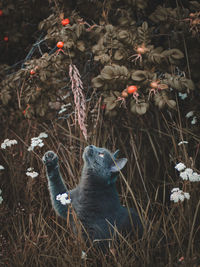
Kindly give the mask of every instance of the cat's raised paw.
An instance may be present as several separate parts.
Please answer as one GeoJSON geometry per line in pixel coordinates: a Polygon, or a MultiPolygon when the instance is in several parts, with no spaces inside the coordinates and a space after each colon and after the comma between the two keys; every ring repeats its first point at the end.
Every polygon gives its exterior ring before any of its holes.
{"type": "Polygon", "coordinates": [[[47,167],[50,166],[55,166],[58,162],[58,158],[56,154],[52,151],[49,151],[45,153],[42,159],[44,163],[47,167]]]}

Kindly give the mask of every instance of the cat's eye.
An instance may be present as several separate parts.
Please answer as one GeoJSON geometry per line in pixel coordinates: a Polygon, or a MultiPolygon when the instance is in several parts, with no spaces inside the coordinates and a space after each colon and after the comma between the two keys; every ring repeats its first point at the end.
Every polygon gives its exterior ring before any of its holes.
{"type": "Polygon", "coordinates": [[[99,153],[99,156],[103,158],[104,157],[104,153],[99,153]]]}

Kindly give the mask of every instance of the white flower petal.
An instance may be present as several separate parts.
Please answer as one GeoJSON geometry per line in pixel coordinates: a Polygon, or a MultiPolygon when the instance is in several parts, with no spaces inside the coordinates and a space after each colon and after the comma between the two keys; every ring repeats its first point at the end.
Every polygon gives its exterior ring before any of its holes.
{"type": "Polygon", "coordinates": [[[38,138],[47,138],[48,136],[49,135],[44,132],[43,132],[39,134],[38,138]]]}
{"type": "Polygon", "coordinates": [[[62,193],[64,194],[60,194],[56,196],[56,200],[60,201],[62,205],[66,205],[71,203],[71,199],[69,197],[68,199],[68,194],[66,193],[62,193]]]}
{"type": "Polygon", "coordinates": [[[182,93],[178,92],[180,93],[178,94],[181,99],[184,100],[186,97],[187,99],[187,93],[182,93]]]}
{"type": "Polygon", "coordinates": [[[188,142],[186,141],[182,141],[178,143],[178,147],[179,146],[183,144],[188,144],[188,142]]]}
{"type": "Polygon", "coordinates": [[[184,200],[184,194],[180,193],[182,194],[179,194],[179,199],[182,203],[184,200]]]}
{"type": "Polygon", "coordinates": [[[190,198],[190,194],[185,192],[184,195],[185,198],[189,200],[190,198]]]}
{"type": "Polygon", "coordinates": [[[187,113],[185,117],[188,118],[192,117],[194,115],[194,111],[191,111],[187,113]]]}
{"type": "Polygon", "coordinates": [[[56,196],[56,200],[60,201],[61,195],[62,194],[60,194],[56,196]]]}
{"type": "Polygon", "coordinates": [[[29,151],[33,151],[34,148],[31,146],[29,146],[27,150],[29,151]]]}
{"type": "Polygon", "coordinates": [[[178,169],[176,170],[181,171],[185,169],[186,167],[183,163],[179,162],[181,163],[176,164],[175,169],[178,169]]]}
{"type": "Polygon", "coordinates": [[[5,169],[1,164],[0,166],[0,170],[4,170],[5,169]]]}
{"type": "Polygon", "coordinates": [[[57,113],[60,114],[66,111],[68,109],[65,108],[63,108],[57,113]]]}
{"type": "Polygon", "coordinates": [[[188,180],[188,176],[187,172],[183,171],[184,172],[180,172],[180,177],[184,180],[188,180]]]}
{"type": "Polygon", "coordinates": [[[6,144],[4,143],[2,143],[1,146],[2,149],[6,149],[6,144]]]}
{"type": "Polygon", "coordinates": [[[87,256],[86,252],[82,251],[81,259],[86,259],[87,257],[87,256]]]}
{"type": "Polygon", "coordinates": [[[178,188],[174,188],[170,191],[173,192],[171,193],[176,192],[181,190],[178,188]]]}
{"type": "Polygon", "coordinates": [[[30,178],[34,178],[38,176],[39,174],[37,172],[33,171],[29,172],[31,171],[27,171],[26,174],[26,175],[32,177],[30,178]]]}
{"type": "Polygon", "coordinates": [[[39,143],[38,145],[39,147],[43,147],[44,145],[44,143],[39,143]]]}
{"type": "Polygon", "coordinates": [[[196,116],[194,117],[193,118],[191,122],[192,126],[193,125],[197,123],[197,117],[196,116]]]}

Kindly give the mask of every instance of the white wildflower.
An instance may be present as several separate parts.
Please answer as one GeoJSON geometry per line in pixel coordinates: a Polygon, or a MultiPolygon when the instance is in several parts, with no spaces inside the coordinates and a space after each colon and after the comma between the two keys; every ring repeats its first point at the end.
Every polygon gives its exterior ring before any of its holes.
{"type": "Polygon", "coordinates": [[[178,169],[176,170],[181,171],[185,169],[187,167],[182,163],[178,163],[177,165],[176,163],[175,169],[178,169]]]}
{"type": "Polygon", "coordinates": [[[1,164],[0,166],[0,170],[4,170],[5,169],[1,164]]]}
{"type": "Polygon", "coordinates": [[[191,122],[192,125],[193,123],[193,125],[197,123],[197,118],[198,117],[194,116],[191,122]]]}
{"type": "Polygon", "coordinates": [[[189,201],[190,197],[190,194],[186,192],[184,192],[184,196],[186,200],[187,198],[189,201]]]}
{"type": "Polygon", "coordinates": [[[191,182],[199,182],[200,180],[200,174],[199,174],[195,172],[190,168],[186,168],[183,172],[180,173],[180,177],[184,180],[189,180],[191,182]]]}
{"type": "Polygon", "coordinates": [[[184,180],[188,180],[188,176],[186,172],[184,171],[180,173],[180,177],[184,180]]]}
{"type": "Polygon", "coordinates": [[[194,111],[191,111],[187,113],[185,117],[188,118],[192,117],[194,115],[194,111]]]}
{"type": "Polygon", "coordinates": [[[3,143],[1,144],[1,148],[4,149],[6,149],[6,147],[11,147],[11,145],[13,145],[17,144],[17,140],[12,139],[14,140],[5,139],[3,143]]]}
{"type": "Polygon", "coordinates": [[[34,178],[38,176],[39,174],[38,173],[34,171],[34,169],[30,167],[30,168],[27,169],[26,175],[32,177],[30,178],[34,178]]]}
{"type": "Polygon", "coordinates": [[[188,144],[188,142],[186,141],[182,141],[178,143],[178,147],[179,146],[183,144],[188,144]]]}
{"type": "MultiPolygon", "coordinates": [[[[195,181],[199,182],[200,180],[200,174],[199,174],[195,172],[193,172],[192,177],[193,181],[194,181],[197,182],[195,181]]],[[[190,179],[190,181],[191,181],[191,180],[190,179]]]]}
{"type": "Polygon", "coordinates": [[[49,135],[44,132],[43,132],[39,134],[38,138],[47,138],[48,136],[49,135]]]}
{"type": "Polygon", "coordinates": [[[87,257],[87,256],[86,252],[82,251],[81,259],[86,259],[87,257]]]}
{"type": "Polygon", "coordinates": [[[56,200],[60,201],[62,205],[66,205],[71,203],[71,199],[69,197],[68,199],[68,194],[66,193],[62,193],[64,194],[60,194],[56,196],[56,200]]]}
{"type": "Polygon", "coordinates": [[[39,146],[37,147],[43,147],[44,145],[43,141],[39,136],[37,137],[35,137],[31,138],[31,144],[28,149],[28,151],[33,151],[35,147],[39,146]]]}
{"type": "Polygon", "coordinates": [[[173,201],[175,202],[173,203],[178,203],[179,201],[183,202],[185,200],[183,199],[188,199],[189,201],[190,197],[189,193],[185,192],[184,192],[178,188],[175,188],[171,190],[170,200],[173,201]]]}
{"type": "Polygon", "coordinates": [[[178,92],[180,93],[178,94],[181,99],[184,100],[186,97],[187,99],[188,94],[187,96],[187,93],[182,93],[178,92]]]}

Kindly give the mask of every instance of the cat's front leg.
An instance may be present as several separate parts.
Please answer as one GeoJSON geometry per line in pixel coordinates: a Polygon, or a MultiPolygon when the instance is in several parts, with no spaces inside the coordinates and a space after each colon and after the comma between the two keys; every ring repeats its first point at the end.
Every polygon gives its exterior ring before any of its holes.
{"type": "Polygon", "coordinates": [[[46,167],[46,171],[48,182],[48,186],[50,194],[53,207],[59,216],[66,218],[68,209],[67,205],[64,205],[59,201],[58,196],[68,192],[61,175],[58,161],[58,157],[53,151],[49,151],[44,154],[44,155],[42,159],[46,167]]]}

